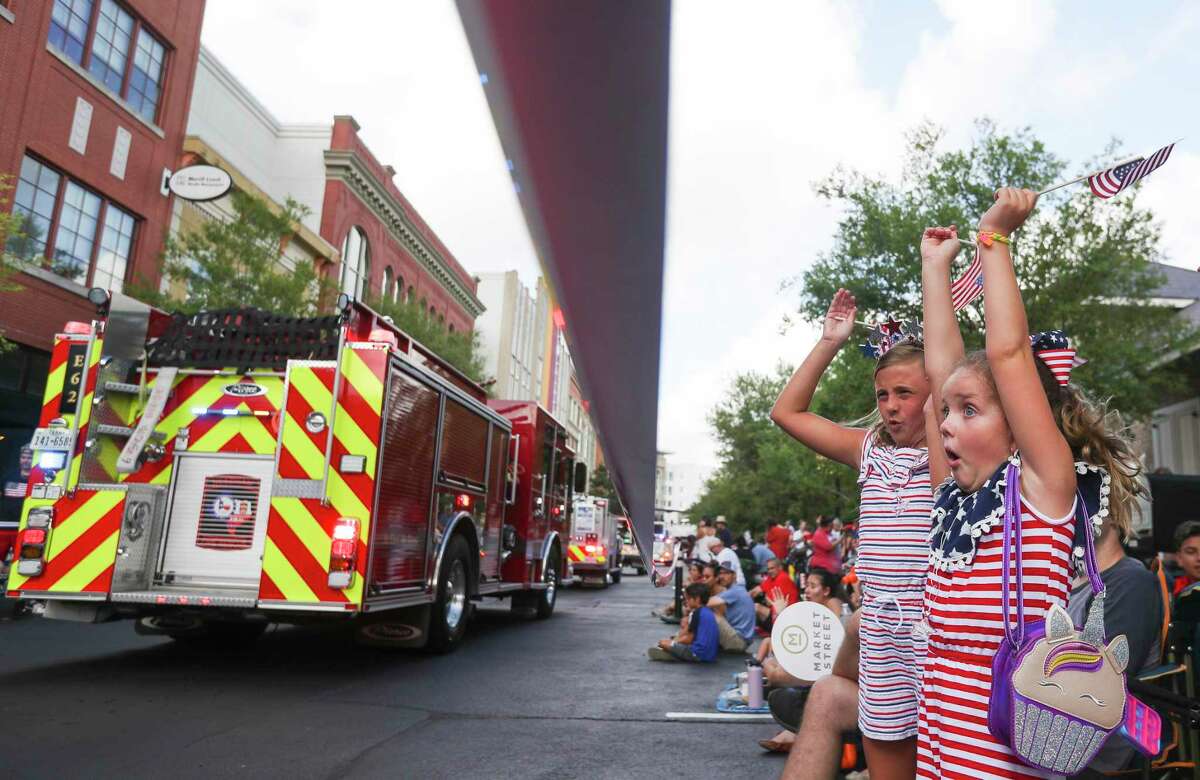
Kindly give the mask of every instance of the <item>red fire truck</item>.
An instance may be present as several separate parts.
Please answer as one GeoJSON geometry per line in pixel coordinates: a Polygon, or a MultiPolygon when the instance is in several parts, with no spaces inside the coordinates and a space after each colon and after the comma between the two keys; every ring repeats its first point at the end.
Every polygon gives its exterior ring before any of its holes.
{"type": "Polygon", "coordinates": [[[513,606],[550,617],[565,564],[566,538],[574,486],[587,477],[575,465],[564,427],[535,404],[489,400],[484,390],[370,309],[343,296],[333,317],[297,319],[246,309],[171,316],[124,296],[96,289],[89,296],[101,312],[92,323],[70,323],[56,336],[40,422],[32,444],[36,454],[7,587],[8,596],[40,602],[48,618],[97,622],[132,617],[139,631],[207,641],[255,637],[271,622],[352,621],[365,642],[448,650],[462,640],[475,603],[485,597],[512,597],[513,606]]]}

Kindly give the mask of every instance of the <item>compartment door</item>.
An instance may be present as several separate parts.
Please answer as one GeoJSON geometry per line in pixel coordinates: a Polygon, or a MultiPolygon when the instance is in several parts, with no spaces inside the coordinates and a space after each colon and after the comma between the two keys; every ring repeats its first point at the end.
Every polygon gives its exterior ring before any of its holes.
{"type": "Polygon", "coordinates": [[[169,515],[166,541],[160,573],[164,583],[184,586],[258,589],[269,509],[273,459],[190,456],[179,456],[175,478],[175,492],[169,515]]]}

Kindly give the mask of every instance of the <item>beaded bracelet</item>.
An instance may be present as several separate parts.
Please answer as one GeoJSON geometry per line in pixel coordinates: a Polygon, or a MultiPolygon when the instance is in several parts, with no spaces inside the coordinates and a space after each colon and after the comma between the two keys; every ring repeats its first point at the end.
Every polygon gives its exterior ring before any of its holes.
{"type": "Polygon", "coordinates": [[[977,236],[979,244],[990,248],[995,241],[1011,246],[1012,243],[1010,238],[998,232],[990,232],[980,231],[977,236]]]}

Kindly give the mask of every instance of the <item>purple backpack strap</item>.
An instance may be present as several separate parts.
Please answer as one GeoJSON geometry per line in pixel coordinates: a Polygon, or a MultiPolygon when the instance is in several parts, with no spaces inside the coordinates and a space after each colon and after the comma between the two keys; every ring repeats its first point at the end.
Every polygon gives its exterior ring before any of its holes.
{"type": "MultiPolygon", "coordinates": [[[[1019,649],[1024,639],[1023,570],[1021,551],[1021,540],[1019,468],[1010,462],[1006,470],[1003,555],[1002,564],[1002,611],[1006,638],[1014,651],[1019,649]],[[1016,610],[1017,624],[1015,628],[1010,624],[1010,553],[1013,549],[1015,543],[1017,605],[1016,610]]],[[[1083,497],[1077,488],[1076,495],[1075,514],[1085,540],[1085,566],[1093,592],[1099,599],[1104,597],[1105,587],[1100,577],[1092,534],[1083,497]]]]}

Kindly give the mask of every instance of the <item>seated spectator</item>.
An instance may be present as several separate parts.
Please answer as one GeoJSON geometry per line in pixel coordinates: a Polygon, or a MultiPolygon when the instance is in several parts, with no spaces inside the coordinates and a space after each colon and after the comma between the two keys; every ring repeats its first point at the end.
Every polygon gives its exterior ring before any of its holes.
{"type": "Polygon", "coordinates": [[[772,557],[766,563],[766,575],[760,584],[750,591],[751,596],[758,602],[755,607],[758,623],[768,629],[778,612],[799,600],[799,593],[795,583],[785,571],[777,558],[772,557]],[[782,608],[778,605],[782,601],[782,608]]]}
{"type": "Polygon", "coordinates": [[[716,659],[718,649],[718,626],[712,610],[706,606],[709,596],[709,589],[701,583],[693,583],[685,588],[685,601],[689,614],[674,638],[660,640],[657,646],[648,649],[648,656],[651,660],[660,661],[712,662],[716,659]]]}
{"type": "MultiPolygon", "coordinates": [[[[690,584],[703,582],[703,565],[697,561],[691,561],[688,566],[688,572],[684,584],[685,587],[690,584]]],[[[650,611],[652,616],[662,618],[669,618],[674,616],[674,600],[662,608],[650,611]]]]}
{"type": "Polygon", "coordinates": [[[766,543],[765,536],[759,539],[751,548],[751,553],[760,572],[765,569],[769,560],[777,559],[776,555],[766,543]]]}
{"type": "Polygon", "coordinates": [[[826,607],[840,617],[844,603],[838,595],[839,576],[823,568],[818,567],[810,569],[804,580],[804,600],[820,604],[826,607]]]}
{"type": "Polygon", "coordinates": [[[744,587],[736,582],[736,573],[732,567],[722,563],[717,580],[724,590],[718,595],[710,597],[708,605],[716,616],[721,649],[728,652],[743,653],[754,639],[755,615],[754,602],[744,587]]]}
{"type": "Polygon", "coordinates": [[[791,688],[773,692],[769,698],[771,713],[784,730],[771,739],[759,742],[765,749],[791,753],[781,777],[796,780],[800,778],[835,778],[840,761],[843,734],[857,729],[858,697],[857,673],[859,636],[856,616],[847,626],[846,638],[838,652],[832,674],[817,681],[803,698],[791,688]]]}
{"type": "Polygon", "coordinates": [[[1176,530],[1174,539],[1177,563],[1181,571],[1175,578],[1172,589],[1172,595],[1178,596],[1184,589],[1200,580],[1200,521],[1188,521],[1181,524],[1176,530]]]}
{"type": "MultiPolygon", "coordinates": [[[[1138,561],[1126,555],[1122,546],[1119,531],[1110,525],[1106,527],[1096,545],[1096,557],[1101,579],[1105,586],[1104,619],[1107,638],[1111,639],[1123,633],[1129,642],[1129,659],[1125,676],[1131,677],[1160,663],[1161,650],[1162,602],[1157,578],[1138,561]]],[[[1080,777],[1101,777],[1099,773],[1114,772],[1128,768],[1136,750],[1121,734],[1113,734],[1080,777]]],[[[1067,608],[1076,626],[1083,626],[1094,597],[1086,576],[1077,579],[1070,595],[1067,608]]],[[[1182,542],[1197,545],[1195,557],[1200,559],[1200,523],[1190,523],[1195,526],[1193,537],[1185,534],[1190,532],[1181,526],[1182,542]]]]}
{"type": "Polygon", "coordinates": [[[702,565],[702,577],[701,582],[709,588],[710,593],[710,597],[720,595],[725,589],[721,583],[718,575],[721,567],[715,562],[709,562],[702,565]]]}
{"type": "Polygon", "coordinates": [[[714,555],[714,561],[723,567],[728,566],[735,574],[735,580],[737,584],[744,587],[746,583],[740,560],[735,552],[731,549],[725,546],[723,542],[717,537],[713,537],[717,541],[709,547],[714,555]]]}
{"type": "Polygon", "coordinates": [[[718,541],[715,531],[709,520],[702,519],[698,527],[697,538],[693,548],[695,557],[704,562],[708,562],[714,560],[715,556],[711,549],[712,545],[718,541]]]}

